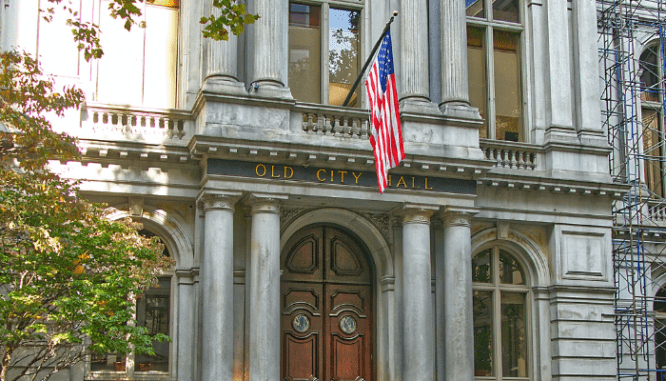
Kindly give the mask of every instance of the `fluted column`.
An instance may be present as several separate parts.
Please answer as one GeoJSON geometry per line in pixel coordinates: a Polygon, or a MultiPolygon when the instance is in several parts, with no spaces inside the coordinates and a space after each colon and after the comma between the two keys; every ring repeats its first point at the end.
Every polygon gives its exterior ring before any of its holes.
{"type": "Polygon", "coordinates": [[[177,377],[179,381],[192,381],[194,374],[194,347],[195,307],[194,285],[193,274],[189,271],[183,271],[177,270],[176,274],[178,278],[178,330],[177,344],[178,358],[177,377]]]}
{"type": "Polygon", "coordinates": [[[432,321],[431,276],[430,253],[430,217],[434,210],[427,206],[418,206],[406,205],[403,209],[403,244],[403,316],[404,320],[403,337],[404,355],[403,380],[416,381],[432,381],[434,368],[432,321]]]}
{"type": "Polygon", "coordinates": [[[250,314],[253,320],[250,326],[250,366],[249,373],[250,381],[275,381],[280,379],[280,280],[280,214],[279,201],[287,197],[272,195],[259,195],[255,194],[250,197],[252,219],[251,234],[250,314]]]}
{"type": "Polygon", "coordinates": [[[233,371],[233,235],[233,216],[234,208],[237,198],[225,195],[207,194],[201,198],[205,215],[204,230],[204,247],[201,268],[201,283],[203,303],[202,317],[201,376],[201,381],[231,380],[233,371]]]}
{"type": "Polygon", "coordinates": [[[465,1],[456,0],[440,0],[440,21],[441,59],[441,99],[440,110],[445,105],[449,103],[461,105],[469,105],[468,75],[467,62],[467,47],[465,1]]]}
{"type": "Polygon", "coordinates": [[[399,25],[401,29],[400,38],[401,79],[401,85],[399,89],[401,101],[406,99],[429,102],[429,94],[428,29],[427,0],[401,0],[400,4],[399,25]]]}
{"type": "Polygon", "coordinates": [[[443,273],[437,272],[436,290],[438,303],[444,303],[444,316],[437,316],[438,338],[443,337],[444,342],[437,346],[438,361],[444,361],[444,374],[438,374],[438,380],[474,381],[473,305],[472,292],[471,249],[471,238],[470,221],[473,214],[467,211],[457,211],[448,209],[442,216],[444,235],[444,252],[437,255],[444,261],[443,273]]]}
{"type": "MultiPolygon", "coordinates": [[[[216,41],[210,38],[204,38],[204,75],[206,79],[212,78],[216,79],[232,81],[237,81],[238,63],[238,38],[234,34],[230,32],[228,41],[216,41]]],[[[218,18],[221,14],[220,9],[212,6],[212,0],[207,0],[206,7],[206,15],[214,15],[218,18]]]]}
{"type": "MultiPolygon", "coordinates": [[[[254,12],[262,16],[253,24],[254,35],[253,83],[259,86],[256,90],[257,94],[276,95],[285,95],[284,88],[287,76],[286,72],[288,53],[287,37],[288,29],[288,0],[254,0],[254,12]]],[[[286,94],[290,96],[288,90],[286,94]]]]}

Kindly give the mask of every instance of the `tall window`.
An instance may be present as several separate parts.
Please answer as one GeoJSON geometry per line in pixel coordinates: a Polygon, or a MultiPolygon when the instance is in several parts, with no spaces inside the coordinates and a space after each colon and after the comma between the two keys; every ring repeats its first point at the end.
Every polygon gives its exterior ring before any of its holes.
{"type": "MultiPolygon", "coordinates": [[[[143,375],[166,375],[169,371],[170,343],[166,341],[159,342],[153,341],[154,355],[130,353],[124,356],[115,353],[93,354],[90,361],[90,371],[96,373],[97,378],[103,379],[107,377],[115,379],[143,375]]],[[[136,299],[136,318],[138,326],[145,327],[150,335],[162,334],[169,335],[171,331],[171,276],[166,274],[158,279],[158,284],[148,289],[136,299]]],[[[155,235],[150,231],[143,230],[139,233],[150,238],[155,235]]],[[[165,247],[163,255],[171,256],[165,247]]]]}
{"type": "Polygon", "coordinates": [[[493,247],[475,254],[472,262],[475,365],[475,376],[490,380],[529,380],[528,351],[527,303],[529,290],[524,269],[510,253],[499,247],[493,247]]]}
{"type": "Polygon", "coordinates": [[[523,30],[520,0],[504,0],[500,1],[482,0],[465,0],[467,12],[468,62],[470,104],[478,108],[484,120],[484,125],[480,132],[480,137],[485,138],[512,141],[524,141],[521,72],[521,34],[523,30]]]}
{"type": "Polygon", "coordinates": [[[664,146],[664,88],[664,65],[661,59],[660,45],[651,45],[641,54],[639,62],[640,95],[641,107],[641,117],[643,129],[643,145],[645,181],[652,197],[664,197],[664,164],[662,160],[665,155],[664,146]]]}
{"type": "Polygon", "coordinates": [[[104,55],[98,65],[96,97],[97,101],[123,105],[152,107],[157,108],[174,108],[176,104],[176,72],[177,68],[179,0],[140,0],[137,4],[141,9],[142,15],[138,21],[145,21],[146,28],[135,26],[129,32],[124,29],[122,19],[113,19],[108,14],[109,0],[100,0],[100,27],[103,33],[102,40],[104,55]]]}
{"type": "MultiPolygon", "coordinates": [[[[359,72],[361,63],[360,46],[360,8],[350,8],[352,1],[332,1],[313,4],[290,3],[289,28],[289,86],[295,99],[302,102],[342,105],[359,72]]],[[[359,106],[358,89],[350,101],[349,106],[359,106]]]]}

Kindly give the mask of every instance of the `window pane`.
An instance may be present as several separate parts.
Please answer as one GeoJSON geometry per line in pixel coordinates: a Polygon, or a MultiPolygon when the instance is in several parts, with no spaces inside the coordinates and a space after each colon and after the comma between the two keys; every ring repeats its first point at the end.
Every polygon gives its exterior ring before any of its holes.
{"type": "Polygon", "coordinates": [[[477,107],[484,121],[484,125],[480,129],[479,134],[480,138],[488,138],[486,104],[488,98],[487,93],[486,70],[485,37],[485,29],[467,27],[467,44],[468,66],[469,79],[468,83],[470,103],[473,107],[477,107]]]}
{"type": "Polygon", "coordinates": [[[522,141],[522,101],[520,71],[520,34],[494,30],[493,34],[494,42],[495,97],[496,113],[496,138],[500,140],[517,141],[522,141]]]}
{"type": "Polygon", "coordinates": [[[475,365],[475,376],[493,376],[492,349],[492,292],[478,291],[474,291],[473,302],[474,335],[475,365]]]}
{"type": "Polygon", "coordinates": [[[505,377],[527,377],[527,355],[525,317],[525,294],[509,293],[501,292],[502,344],[502,375],[505,377]]]}
{"type": "MultiPolygon", "coordinates": [[[[360,62],[360,40],[359,36],[360,30],[360,11],[354,11],[335,9],[330,9],[329,14],[329,104],[334,105],[342,105],[347,95],[358,75],[360,62]]],[[[358,89],[350,100],[349,106],[358,106],[358,89]]]]}
{"type": "Polygon", "coordinates": [[[472,272],[473,270],[472,278],[473,282],[491,283],[492,278],[491,253],[490,249],[479,253],[473,258],[472,263],[472,272]]]}
{"type": "Polygon", "coordinates": [[[320,7],[310,5],[290,4],[289,29],[289,86],[295,99],[304,102],[321,103],[321,38],[319,21],[320,7]]]}
{"type": "Polygon", "coordinates": [[[661,288],[658,292],[655,299],[653,307],[653,310],[657,312],[662,312],[666,313],[666,288],[661,288]]]}
{"type": "MultiPolygon", "coordinates": [[[[666,320],[662,319],[655,319],[654,325],[655,333],[655,338],[656,360],[657,369],[661,370],[666,369],[666,320]]],[[[663,378],[659,378],[660,380],[663,378]]]]}
{"type": "Polygon", "coordinates": [[[101,354],[97,353],[92,353],[90,363],[90,371],[113,371],[124,372],[126,364],[126,357],[112,353],[101,354]]]}
{"type": "Polygon", "coordinates": [[[662,147],[662,142],[660,128],[660,120],[661,116],[659,112],[651,109],[643,108],[642,111],[643,133],[643,153],[645,156],[644,164],[646,180],[646,184],[652,196],[663,197],[662,166],[661,157],[663,152],[662,147]]]}
{"type": "MultiPolygon", "coordinates": [[[[160,333],[165,334],[169,334],[170,310],[170,278],[160,278],[158,286],[150,289],[146,291],[142,298],[138,299],[137,306],[137,324],[146,328],[151,336],[160,333]]],[[[153,341],[153,347],[156,355],[140,354],[135,355],[135,371],[168,371],[169,349],[169,342],[165,341],[159,342],[153,341]]]]}
{"type": "Polygon", "coordinates": [[[519,263],[509,254],[501,249],[500,254],[500,268],[499,270],[500,282],[504,284],[511,284],[518,285],[525,284],[525,280],[523,271],[519,263]]]}
{"type": "Polygon", "coordinates": [[[473,17],[485,18],[484,0],[465,0],[466,10],[466,15],[473,17]]]}
{"type": "Polygon", "coordinates": [[[518,23],[519,21],[519,0],[501,0],[497,1],[493,1],[493,20],[499,20],[518,23]]]}
{"type": "Polygon", "coordinates": [[[641,99],[648,101],[659,102],[659,74],[658,61],[657,46],[653,46],[646,49],[640,56],[640,67],[639,71],[641,84],[641,92],[642,90],[641,99]]]}
{"type": "Polygon", "coordinates": [[[145,9],[147,27],[145,31],[145,63],[144,106],[163,108],[176,108],[176,77],[178,42],[178,9],[159,6],[152,6],[148,5],[145,9]]]}

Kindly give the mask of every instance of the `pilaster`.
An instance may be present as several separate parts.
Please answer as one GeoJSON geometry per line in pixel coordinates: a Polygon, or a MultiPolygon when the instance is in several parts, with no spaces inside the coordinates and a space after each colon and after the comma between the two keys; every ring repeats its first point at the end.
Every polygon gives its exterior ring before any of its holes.
{"type": "Polygon", "coordinates": [[[254,0],[254,12],[262,16],[251,26],[255,29],[253,34],[254,40],[253,80],[252,84],[257,86],[255,91],[257,95],[266,96],[284,97],[291,98],[291,92],[284,86],[287,82],[287,68],[286,64],[288,55],[287,35],[288,31],[288,0],[254,0]]]}

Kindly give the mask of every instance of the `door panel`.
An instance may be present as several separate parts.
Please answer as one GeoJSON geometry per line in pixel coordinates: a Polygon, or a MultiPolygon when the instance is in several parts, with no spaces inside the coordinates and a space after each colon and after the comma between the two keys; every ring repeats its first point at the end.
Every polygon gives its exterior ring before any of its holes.
{"type": "Polygon", "coordinates": [[[282,375],[284,380],[304,381],[316,377],[322,381],[351,381],[361,377],[368,381],[372,381],[372,366],[371,359],[373,340],[371,314],[372,310],[371,267],[362,248],[348,233],[329,226],[317,226],[304,229],[295,235],[288,241],[281,258],[283,269],[281,286],[282,304],[282,375]]]}

